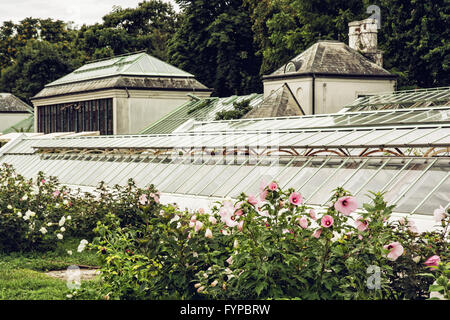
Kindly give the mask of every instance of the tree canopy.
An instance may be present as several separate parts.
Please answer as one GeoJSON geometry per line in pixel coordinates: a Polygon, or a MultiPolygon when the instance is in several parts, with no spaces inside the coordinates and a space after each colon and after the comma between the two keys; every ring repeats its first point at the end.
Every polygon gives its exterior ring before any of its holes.
{"type": "Polygon", "coordinates": [[[372,4],[379,6],[381,13],[381,27],[378,40],[379,46],[384,52],[384,67],[391,72],[399,75],[399,89],[422,87],[449,86],[450,42],[449,28],[450,2],[443,0],[313,0],[176,0],[181,10],[177,13],[172,5],[161,0],[144,0],[135,8],[114,7],[111,12],[105,14],[101,23],[73,28],[70,22],[29,17],[17,23],[6,21],[0,26],[0,91],[10,92],[27,101],[48,83],[80,66],[90,60],[143,50],[195,75],[200,82],[214,89],[213,96],[243,95],[262,91],[262,76],[270,73],[320,39],[331,39],[348,43],[348,22],[368,18],[367,7],[372,4]]]}

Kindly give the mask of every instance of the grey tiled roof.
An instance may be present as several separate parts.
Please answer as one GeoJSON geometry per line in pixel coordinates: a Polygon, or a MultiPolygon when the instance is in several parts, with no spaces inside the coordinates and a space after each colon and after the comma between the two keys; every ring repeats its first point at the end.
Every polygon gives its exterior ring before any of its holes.
{"type": "Polygon", "coordinates": [[[344,43],[336,41],[328,41],[324,40],[316,43],[271,74],[264,77],[280,76],[289,74],[290,75],[310,73],[323,73],[341,75],[366,75],[389,76],[393,75],[383,68],[372,62],[361,54],[344,43]]]}
{"type": "Polygon", "coordinates": [[[9,93],[0,93],[0,112],[31,112],[34,110],[30,106],[15,96],[9,93]]]}

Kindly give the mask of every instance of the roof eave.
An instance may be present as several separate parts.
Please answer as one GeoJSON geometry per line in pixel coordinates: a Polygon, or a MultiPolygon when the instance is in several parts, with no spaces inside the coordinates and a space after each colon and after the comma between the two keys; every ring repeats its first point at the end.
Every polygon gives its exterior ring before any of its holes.
{"type": "Polygon", "coordinates": [[[353,74],[349,73],[345,74],[336,73],[318,72],[304,72],[302,73],[291,73],[278,75],[265,75],[262,77],[263,81],[269,80],[269,81],[273,80],[290,79],[297,78],[320,77],[325,78],[356,79],[369,78],[374,79],[393,80],[397,80],[398,75],[392,74],[353,74]]]}
{"type": "Polygon", "coordinates": [[[145,90],[166,91],[189,92],[208,92],[210,93],[214,90],[210,88],[171,88],[155,87],[151,88],[147,87],[134,87],[114,86],[116,87],[101,88],[82,91],[52,95],[36,97],[38,96],[35,96],[29,99],[33,101],[52,98],[65,96],[76,95],[82,93],[89,93],[102,91],[117,90],[145,90]]]}

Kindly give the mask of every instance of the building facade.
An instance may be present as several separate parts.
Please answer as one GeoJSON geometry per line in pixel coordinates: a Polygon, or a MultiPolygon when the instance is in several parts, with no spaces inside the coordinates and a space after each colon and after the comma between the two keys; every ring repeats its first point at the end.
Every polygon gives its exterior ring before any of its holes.
{"type": "Polygon", "coordinates": [[[137,53],[89,63],[69,74],[47,85],[32,99],[35,110],[35,131],[44,133],[63,132],[99,131],[101,135],[124,134],[134,134],[140,131],[151,122],[155,121],[190,99],[186,94],[193,93],[202,97],[208,97],[212,91],[197,81],[193,75],[181,70],[145,53],[137,53]]]}
{"type": "Polygon", "coordinates": [[[377,35],[376,22],[373,18],[361,21],[356,21],[349,24],[349,30],[350,46],[338,41],[324,40],[316,43],[271,74],[263,77],[264,89],[264,97],[268,96],[282,85],[287,83],[302,107],[306,114],[315,114],[334,113],[361,96],[371,95],[381,92],[391,92],[395,90],[397,77],[386,70],[382,66],[382,52],[377,49],[377,35]]]}
{"type": "MultiPolygon", "coordinates": [[[[17,124],[31,117],[32,117],[32,108],[27,104],[12,94],[10,93],[0,93],[0,133],[7,133],[4,131],[10,131],[17,124]]],[[[20,128],[15,128],[18,130],[20,128]]]]}

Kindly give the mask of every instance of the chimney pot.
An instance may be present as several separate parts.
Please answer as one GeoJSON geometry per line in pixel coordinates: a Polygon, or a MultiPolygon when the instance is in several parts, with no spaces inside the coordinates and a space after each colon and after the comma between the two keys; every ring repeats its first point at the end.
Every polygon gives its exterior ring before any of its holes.
{"type": "Polygon", "coordinates": [[[349,47],[360,52],[370,60],[380,66],[382,66],[382,51],[378,50],[377,45],[377,20],[369,18],[361,21],[353,21],[348,24],[349,28],[349,47]]]}

